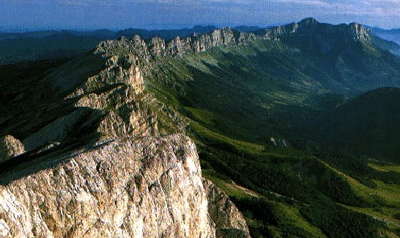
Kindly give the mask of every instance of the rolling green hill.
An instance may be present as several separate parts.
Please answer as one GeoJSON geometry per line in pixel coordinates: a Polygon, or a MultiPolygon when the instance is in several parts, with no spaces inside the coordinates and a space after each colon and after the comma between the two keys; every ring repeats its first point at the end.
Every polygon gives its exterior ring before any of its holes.
{"type": "Polygon", "coordinates": [[[400,108],[398,104],[400,97],[400,88],[383,88],[374,90],[353,99],[337,108],[331,113],[324,118],[321,134],[326,136],[328,144],[336,145],[340,148],[350,151],[355,151],[360,154],[398,161],[400,153],[400,145],[397,138],[400,131],[398,124],[400,117],[400,108]]]}

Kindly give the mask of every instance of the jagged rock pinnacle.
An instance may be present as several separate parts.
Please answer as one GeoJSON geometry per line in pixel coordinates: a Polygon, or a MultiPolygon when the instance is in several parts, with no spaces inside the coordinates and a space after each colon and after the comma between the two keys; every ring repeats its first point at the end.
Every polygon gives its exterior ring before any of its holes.
{"type": "Polygon", "coordinates": [[[355,40],[368,41],[370,38],[369,29],[363,25],[356,23],[352,23],[348,26],[350,26],[351,32],[353,36],[354,41],[355,40]]]}

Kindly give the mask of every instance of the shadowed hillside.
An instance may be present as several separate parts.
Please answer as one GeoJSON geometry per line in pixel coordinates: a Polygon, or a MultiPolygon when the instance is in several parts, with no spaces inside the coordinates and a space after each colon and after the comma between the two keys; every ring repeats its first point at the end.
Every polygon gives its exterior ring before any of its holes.
{"type": "Polygon", "coordinates": [[[325,135],[328,139],[326,143],[335,145],[346,151],[355,151],[360,154],[373,156],[381,158],[391,159],[398,161],[400,153],[400,146],[398,138],[400,130],[398,123],[400,119],[400,107],[398,103],[400,98],[400,88],[382,88],[367,93],[353,99],[337,108],[324,119],[321,135],[325,135]]]}

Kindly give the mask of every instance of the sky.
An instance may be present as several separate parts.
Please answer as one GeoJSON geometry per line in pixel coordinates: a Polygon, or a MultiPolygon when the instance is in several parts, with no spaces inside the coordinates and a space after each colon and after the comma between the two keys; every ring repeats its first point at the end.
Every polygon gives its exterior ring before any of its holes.
{"type": "Polygon", "coordinates": [[[0,0],[0,30],[72,29],[123,29],[133,27],[152,29],[189,27],[195,25],[214,25],[218,26],[251,25],[265,26],[295,22],[307,17],[313,17],[322,22],[335,23],[344,23],[355,22],[385,28],[400,28],[400,0],[0,0]]]}

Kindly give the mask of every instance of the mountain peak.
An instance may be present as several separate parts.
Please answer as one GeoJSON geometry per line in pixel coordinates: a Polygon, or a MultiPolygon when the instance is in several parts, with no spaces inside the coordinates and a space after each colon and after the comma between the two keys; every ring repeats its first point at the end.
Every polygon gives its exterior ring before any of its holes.
{"type": "Polygon", "coordinates": [[[315,18],[309,17],[310,18],[306,18],[302,20],[297,24],[301,25],[312,25],[319,24],[319,23],[315,18]]]}

